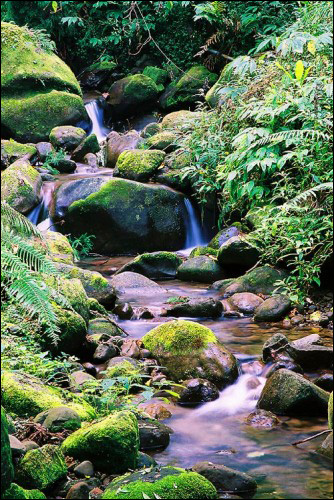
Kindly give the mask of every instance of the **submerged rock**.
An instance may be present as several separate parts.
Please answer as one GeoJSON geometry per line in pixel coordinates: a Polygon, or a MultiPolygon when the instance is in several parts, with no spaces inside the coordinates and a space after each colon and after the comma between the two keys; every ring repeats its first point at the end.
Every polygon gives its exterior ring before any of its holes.
{"type": "Polygon", "coordinates": [[[195,472],[190,472],[183,469],[168,466],[155,468],[145,474],[140,471],[128,474],[122,477],[114,479],[108,486],[102,497],[104,499],[119,499],[152,498],[157,497],[167,499],[165,500],[177,498],[181,500],[186,499],[198,500],[217,499],[217,493],[215,487],[206,479],[195,472]]]}
{"type": "Polygon", "coordinates": [[[210,256],[201,256],[199,257],[190,258],[179,267],[177,275],[180,280],[185,281],[189,281],[205,283],[211,283],[218,280],[222,278],[224,274],[222,269],[215,258],[210,256]]]}
{"type": "Polygon", "coordinates": [[[20,27],[11,23],[1,23],[2,37],[1,62],[4,68],[1,81],[2,96],[1,103],[1,122],[4,135],[25,142],[36,142],[48,140],[49,133],[56,126],[67,124],[74,124],[87,117],[82,98],[79,84],[70,68],[57,56],[43,48],[35,35],[26,27],[20,27]]]}
{"type": "Polygon", "coordinates": [[[94,235],[94,250],[103,254],[123,253],[131,253],[162,250],[176,250],[183,246],[186,239],[186,218],[184,196],[163,186],[147,185],[127,180],[114,178],[105,184],[95,193],[83,200],[77,201],[70,206],[65,217],[64,231],[77,235],[87,233],[94,235]]]}
{"type": "Polygon", "coordinates": [[[267,429],[271,429],[275,427],[280,424],[280,421],[275,414],[269,411],[258,409],[251,413],[245,420],[246,423],[251,426],[256,428],[267,429]]]}
{"type": "Polygon", "coordinates": [[[267,381],[261,395],[257,405],[259,409],[267,410],[279,415],[298,416],[323,416],[327,414],[329,393],[321,389],[301,375],[285,369],[280,369],[273,374],[267,381]]]}
{"type": "Polygon", "coordinates": [[[152,150],[135,150],[122,152],[118,158],[114,174],[116,176],[140,182],[147,182],[153,175],[163,162],[165,155],[164,151],[152,150]]]}
{"type": "Polygon", "coordinates": [[[117,271],[116,275],[128,271],[141,274],[152,280],[171,279],[176,277],[178,267],[182,264],[182,259],[174,253],[170,252],[154,252],[152,253],[145,253],[140,255],[117,271]]]}
{"type": "Polygon", "coordinates": [[[211,330],[197,323],[183,320],[176,320],[161,325],[155,328],[142,338],[144,345],[152,354],[159,361],[160,365],[166,367],[171,378],[176,381],[186,380],[192,378],[202,378],[214,383],[220,387],[225,386],[235,381],[238,375],[237,363],[235,358],[218,340],[211,330]]]}
{"type": "Polygon", "coordinates": [[[6,202],[14,209],[23,214],[29,213],[41,200],[41,193],[42,179],[40,174],[27,160],[19,159],[12,164],[1,174],[1,200],[6,202]]]}

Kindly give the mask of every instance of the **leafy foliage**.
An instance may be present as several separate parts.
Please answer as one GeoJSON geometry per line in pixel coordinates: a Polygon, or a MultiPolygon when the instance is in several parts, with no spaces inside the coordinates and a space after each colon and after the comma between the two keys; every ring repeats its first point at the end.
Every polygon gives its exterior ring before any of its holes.
{"type": "Polygon", "coordinates": [[[68,239],[72,247],[75,259],[79,260],[88,256],[92,249],[94,244],[92,240],[96,237],[93,235],[89,235],[85,233],[75,238],[74,238],[70,235],[69,234],[68,239]]]}

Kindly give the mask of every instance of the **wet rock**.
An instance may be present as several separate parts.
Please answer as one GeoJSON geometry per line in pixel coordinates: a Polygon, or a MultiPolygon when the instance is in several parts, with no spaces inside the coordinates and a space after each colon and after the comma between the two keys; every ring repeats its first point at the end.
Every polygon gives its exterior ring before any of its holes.
{"type": "Polygon", "coordinates": [[[157,462],[154,459],[154,458],[147,454],[142,452],[139,452],[138,454],[137,465],[136,469],[149,469],[157,466],[157,462]]]}
{"type": "Polygon", "coordinates": [[[31,450],[39,448],[39,446],[35,441],[29,440],[23,440],[22,443],[24,445],[26,452],[27,452],[31,450]]]}
{"type": "Polygon", "coordinates": [[[107,137],[106,142],[106,166],[110,168],[114,168],[121,153],[127,150],[135,150],[140,140],[140,137],[137,131],[131,129],[127,134],[121,135],[115,131],[110,132],[107,137]]]}
{"type": "Polygon", "coordinates": [[[125,340],[122,346],[121,352],[121,356],[130,357],[130,358],[139,359],[140,357],[140,349],[139,345],[141,342],[134,339],[128,339],[130,340],[125,340]]]}
{"type": "Polygon", "coordinates": [[[267,381],[258,402],[258,408],[264,410],[271,411],[279,415],[298,416],[323,416],[327,414],[329,394],[321,389],[301,375],[285,369],[280,369],[271,376],[267,381]]]}
{"type": "Polygon", "coordinates": [[[40,142],[36,144],[36,147],[39,160],[43,163],[45,162],[48,156],[52,153],[53,149],[52,144],[49,142],[40,142]]]}
{"type": "Polygon", "coordinates": [[[78,483],[72,486],[68,492],[66,499],[80,499],[84,500],[90,498],[90,489],[86,482],[79,482],[78,483]]]}
{"type": "Polygon", "coordinates": [[[226,268],[233,267],[246,270],[255,266],[260,258],[260,251],[251,243],[248,240],[243,234],[238,236],[235,236],[226,241],[220,248],[218,254],[218,261],[222,267],[226,268]]]}
{"type": "Polygon", "coordinates": [[[238,311],[243,314],[250,315],[254,313],[255,311],[264,301],[263,299],[256,295],[248,292],[242,293],[237,293],[228,299],[229,304],[233,309],[238,311]]]}
{"type": "Polygon", "coordinates": [[[79,162],[83,160],[85,156],[89,153],[98,153],[100,150],[100,146],[97,138],[95,134],[91,134],[82,141],[72,153],[70,158],[76,162],[79,162]]]}
{"type": "Polygon", "coordinates": [[[73,249],[67,237],[58,232],[52,231],[47,231],[43,233],[43,239],[45,243],[50,257],[52,261],[59,263],[67,264],[71,265],[74,264],[74,254],[73,249]]]}
{"type": "Polygon", "coordinates": [[[322,344],[320,336],[316,334],[313,334],[290,343],[289,352],[295,361],[301,365],[306,370],[310,370],[322,368],[324,369],[333,367],[333,349],[319,344],[322,344]]]}
{"type": "Polygon", "coordinates": [[[110,87],[107,101],[111,108],[111,112],[113,116],[121,117],[125,117],[132,114],[134,110],[140,107],[142,110],[149,107],[154,104],[157,99],[159,92],[159,90],[155,82],[150,78],[142,74],[134,74],[117,81],[110,87]]]}
{"type": "Polygon", "coordinates": [[[55,149],[61,149],[65,150],[69,152],[73,151],[85,138],[87,134],[84,130],[78,127],[71,126],[62,126],[56,127],[51,130],[49,138],[52,145],[55,149]]]}
{"type": "Polygon", "coordinates": [[[300,315],[296,315],[291,318],[291,324],[294,326],[298,326],[304,323],[305,321],[305,320],[304,316],[300,315]]]}
{"type": "Polygon", "coordinates": [[[164,420],[169,418],[173,415],[172,414],[162,403],[145,403],[140,405],[140,408],[144,409],[145,413],[146,413],[152,418],[158,420],[164,420]]]}
{"type": "Polygon", "coordinates": [[[94,171],[98,171],[99,164],[98,163],[98,159],[95,153],[87,153],[84,157],[82,162],[90,166],[93,170],[94,171]]]}
{"type": "Polygon", "coordinates": [[[275,360],[278,354],[284,352],[288,348],[289,344],[288,338],[284,334],[278,333],[275,334],[266,341],[263,347],[263,351],[262,356],[265,363],[275,360]]]}
{"type": "Polygon", "coordinates": [[[276,295],[266,300],[256,309],[254,319],[257,322],[276,322],[281,320],[290,312],[292,304],[290,300],[287,296],[281,295],[276,295]]]}
{"type": "Polygon", "coordinates": [[[41,189],[42,181],[40,173],[26,160],[20,158],[10,165],[1,175],[1,200],[6,202],[14,209],[23,214],[27,214],[40,202],[41,196],[41,189]]]}
{"type": "Polygon", "coordinates": [[[215,288],[221,290],[225,297],[229,297],[236,293],[250,292],[255,294],[270,295],[277,289],[276,281],[281,281],[287,277],[287,272],[267,266],[262,266],[250,271],[243,276],[220,283],[216,284],[215,288]]]}
{"type": "Polygon", "coordinates": [[[201,256],[199,257],[191,258],[182,264],[178,269],[177,275],[178,279],[184,281],[188,281],[206,283],[211,283],[218,280],[223,278],[223,271],[215,258],[208,256],[201,256]]]}
{"type": "Polygon", "coordinates": [[[333,431],[323,442],[317,451],[322,455],[327,458],[331,460],[333,460],[333,431]]]}
{"type": "Polygon", "coordinates": [[[319,376],[314,382],[317,386],[323,389],[328,392],[332,392],[333,390],[333,374],[331,373],[323,373],[325,374],[319,376]]]}
{"type": "Polygon", "coordinates": [[[88,335],[102,335],[106,336],[106,339],[117,336],[124,337],[124,332],[115,322],[105,319],[101,318],[97,318],[89,321],[88,330],[88,335]]]}
{"type": "Polygon", "coordinates": [[[117,315],[120,319],[125,320],[131,319],[133,317],[134,313],[133,309],[130,303],[117,301],[115,308],[113,310],[113,314],[117,315]]]}
{"type": "Polygon", "coordinates": [[[112,344],[99,344],[94,353],[93,358],[94,362],[99,363],[103,363],[116,356],[119,352],[117,348],[112,344]]]}
{"type": "Polygon", "coordinates": [[[153,312],[147,308],[143,307],[135,310],[135,314],[136,318],[141,319],[153,319],[155,316],[153,312]]]}
{"type": "Polygon", "coordinates": [[[258,409],[251,413],[245,420],[246,424],[256,428],[267,429],[271,429],[275,427],[280,424],[280,420],[278,419],[276,415],[269,411],[258,409]]]}
{"type": "Polygon", "coordinates": [[[236,226],[232,226],[227,228],[226,228],[218,232],[214,238],[212,239],[208,245],[209,247],[214,249],[219,250],[221,246],[225,244],[227,241],[233,237],[239,236],[241,233],[240,227],[236,226]]]}
{"type": "Polygon", "coordinates": [[[192,470],[203,476],[207,479],[221,492],[225,491],[235,493],[239,495],[243,498],[249,498],[253,497],[257,489],[257,483],[252,477],[246,474],[224,466],[225,465],[214,464],[210,462],[202,462],[193,466],[192,470]]]}
{"type": "Polygon", "coordinates": [[[138,273],[143,275],[152,280],[167,279],[174,279],[176,276],[178,267],[182,264],[182,259],[174,253],[170,252],[154,252],[152,253],[145,253],[137,257],[132,261],[122,267],[116,274],[120,274],[127,271],[138,273]]]}
{"type": "Polygon", "coordinates": [[[85,461],[83,462],[82,462],[74,468],[74,473],[75,473],[77,477],[85,478],[86,477],[90,477],[94,475],[94,468],[93,464],[89,461],[85,461]]]}
{"type": "Polygon", "coordinates": [[[52,432],[61,432],[64,430],[69,430],[73,431],[79,429],[81,426],[81,421],[80,417],[76,411],[70,408],[63,406],[65,407],[60,407],[52,408],[48,410],[37,415],[34,420],[35,422],[40,424],[44,427],[52,432]]]}
{"type": "Polygon", "coordinates": [[[140,274],[132,272],[123,272],[123,273],[113,276],[112,281],[112,285],[116,291],[118,295],[126,294],[127,293],[144,295],[142,294],[164,294],[166,290],[153,281],[140,274]]]}
{"type": "Polygon", "coordinates": [[[217,387],[209,381],[202,379],[192,379],[184,382],[181,384],[186,387],[181,391],[180,396],[178,402],[182,404],[196,404],[208,402],[213,401],[219,398],[219,391],[217,387]]]}
{"type": "Polygon", "coordinates": [[[140,446],[140,450],[144,451],[160,449],[161,450],[167,448],[170,442],[170,435],[174,432],[169,427],[157,421],[151,420],[149,421],[139,421],[138,424],[139,428],[140,446]]]}
{"type": "Polygon", "coordinates": [[[165,153],[163,151],[155,150],[149,150],[135,149],[133,150],[127,150],[121,153],[117,161],[116,167],[114,171],[114,176],[141,182],[148,182],[161,165],[165,157],[165,153]]]}
{"type": "Polygon", "coordinates": [[[272,365],[266,375],[268,379],[274,372],[283,368],[294,372],[297,373],[303,374],[304,372],[303,368],[295,362],[292,358],[287,355],[281,354],[279,354],[276,359],[276,360],[272,365]]]}
{"type": "Polygon", "coordinates": [[[168,306],[166,313],[167,316],[178,317],[191,317],[198,318],[202,317],[209,318],[217,318],[221,316],[223,311],[223,306],[221,302],[212,298],[204,298],[202,299],[190,299],[173,304],[168,306]]]}
{"type": "Polygon", "coordinates": [[[15,436],[11,435],[10,434],[9,439],[10,447],[12,455],[14,459],[22,457],[26,452],[27,451],[23,443],[16,438],[15,436]]]}
{"type": "Polygon", "coordinates": [[[13,140],[5,140],[1,139],[1,169],[5,169],[17,160],[19,159],[23,159],[28,161],[32,164],[34,164],[37,158],[37,146],[32,144],[21,144],[13,140]]]}

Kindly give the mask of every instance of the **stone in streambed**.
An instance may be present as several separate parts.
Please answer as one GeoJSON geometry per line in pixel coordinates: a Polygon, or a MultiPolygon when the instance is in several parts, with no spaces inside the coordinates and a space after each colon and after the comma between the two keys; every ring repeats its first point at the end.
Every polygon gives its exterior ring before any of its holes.
{"type": "Polygon", "coordinates": [[[313,382],[317,385],[317,386],[327,391],[328,392],[332,392],[334,387],[333,378],[333,374],[331,373],[325,373],[321,375],[313,382]]]}
{"type": "Polygon", "coordinates": [[[127,133],[122,135],[121,135],[115,131],[110,132],[107,137],[106,142],[106,166],[110,168],[114,168],[121,153],[127,150],[135,150],[140,140],[139,132],[132,130],[127,133]]]}
{"type": "Polygon", "coordinates": [[[119,351],[118,350],[113,344],[100,344],[96,349],[93,355],[93,361],[96,363],[103,363],[109,360],[117,355],[119,351]]]}
{"type": "Polygon", "coordinates": [[[259,260],[260,256],[260,251],[248,239],[245,235],[239,235],[231,238],[223,243],[218,252],[218,262],[225,268],[233,267],[234,268],[246,270],[255,266],[259,260]]]}
{"type": "Polygon", "coordinates": [[[114,176],[140,182],[147,182],[153,175],[161,165],[166,154],[162,151],[156,150],[133,150],[131,151],[125,151],[121,153],[117,161],[116,167],[114,172],[114,176]]]}
{"type": "Polygon", "coordinates": [[[178,140],[178,136],[172,132],[166,131],[162,131],[152,136],[146,140],[146,146],[152,150],[158,150],[162,151],[166,153],[170,153],[174,151],[178,148],[177,142],[178,140]]]}
{"type": "Polygon", "coordinates": [[[183,404],[198,404],[213,401],[219,398],[219,391],[217,387],[212,383],[207,380],[201,379],[192,379],[183,382],[182,384],[185,388],[181,390],[180,394],[180,398],[178,399],[178,403],[183,404]]]}
{"type": "Polygon", "coordinates": [[[176,317],[213,318],[217,318],[221,316],[223,312],[223,306],[221,301],[216,300],[212,298],[205,298],[201,299],[189,299],[183,300],[175,304],[169,305],[166,311],[166,315],[176,317]]]}
{"type": "Polygon", "coordinates": [[[328,347],[321,345],[322,343],[320,336],[315,333],[292,342],[289,347],[289,353],[297,363],[298,363],[306,370],[315,370],[320,368],[327,369],[325,368],[331,369],[333,365],[333,348],[328,347]]]}
{"type": "Polygon", "coordinates": [[[225,492],[234,493],[241,496],[243,498],[250,498],[254,496],[257,489],[257,483],[251,476],[219,464],[214,464],[210,462],[201,462],[192,467],[192,470],[200,474],[213,484],[219,492],[225,492]]]}
{"type": "Polygon", "coordinates": [[[140,255],[117,271],[116,275],[128,271],[141,274],[152,280],[167,279],[171,279],[176,278],[177,270],[182,263],[182,259],[174,253],[170,252],[155,252],[151,253],[147,253],[140,255]]]}
{"type": "Polygon", "coordinates": [[[52,432],[61,432],[66,429],[67,430],[75,431],[81,427],[81,419],[78,413],[74,410],[65,406],[61,407],[56,407],[41,413],[35,417],[34,421],[40,424],[44,427],[52,432]]]}
{"type": "Polygon", "coordinates": [[[333,459],[333,432],[331,432],[323,442],[317,451],[322,455],[332,461],[333,459]]]}
{"type": "Polygon", "coordinates": [[[87,136],[86,132],[82,129],[78,127],[70,126],[60,126],[52,129],[49,136],[50,142],[55,149],[61,149],[65,150],[69,152],[73,151],[87,136]]]}
{"type": "Polygon", "coordinates": [[[98,192],[92,194],[83,200],[77,201],[70,206],[65,216],[64,232],[70,231],[74,236],[86,233],[94,235],[94,251],[107,254],[118,253],[152,252],[159,250],[176,250],[186,242],[186,210],[184,202],[184,195],[159,185],[148,185],[123,179],[113,178],[100,188],[98,192]]]}
{"type": "Polygon", "coordinates": [[[260,409],[267,410],[279,415],[298,416],[322,416],[327,414],[328,406],[329,394],[325,391],[319,388],[301,375],[285,369],[280,369],[273,374],[267,381],[264,387],[257,406],[260,409]]]}
{"type": "Polygon", "coordinates": [[[52,261],[59,263],[66,264],[74,264],[74,254],[73,249],[67,237],[66,236],[54,231],[47,231],[43,233],[43,239],[45,243],[47,248],[48,254],[52,261]]]}
{"type": "Polygon", "coordinates": [[[241,235],[241,229],[237,226],[232,226],[227,228],[226,228],[218,232],[215,237],[211,240],[208,246],[214,249],[219,250],[221,246],[225,244],[228,240],[234,237],[241,235]]]}
{"type": "Polygon", "coordinates": [[[183,320],[178,320],[165,323],[155,328],[143,337],[143,344],[152,354],[159,361],[160,365],[166,367],[171,378],[176,382],[193,378],[200,378],[208,380],[220,387],[225,386],[235,381],[238,375],[237,363],[235,358],[218,340],[211,330],[197,323],[183,320]]]}
{"type": "Polygon", "coordinates": [[[140,471],[117,478],[110,483],[102,496],[103,499],[134,499],[149,498],[180,499],[205,500],[217,498],[217,492],[214,486],[202,476],[194,472],[186,471],[183,469],[169,466],[154,468],[145,474],[140,471]]]}
{"type": "Polygon", "coordinates": [[[20,159],[11,164],[1,175],[1,200],[6,202],[14,209],[23,214],[29,213],[41,200],[41,193],[42,179],[40,173],[30,164],[28,160],[20,159]]]}
{"type": "Polygon", "coordinates": [[[250,292],[255,294],[270,295],[277,289],[277,282],[281,281],[287,277],[287,272],[267,266],[263,266],[255,269],[238,278],[214,284],[216,289],[220,289],[224,295],[224,297],[229,297],[236,293],[250,292]]]}
{"type": "Polygon", "coordinates": [[[94,475],[94,468],[93,464],[89,461],[85,461],[83,462],[82,462],[74,468],[74,473],[75,473],[77,477],[85,478],[86,477],[90,477],[94,475]]]}
{"type": "Polygon", "coordinates": [[[248,292],[238,293],[229,298],[228,302],[232,309],[244,314],[249,315],[253,314],[255,311],[264,301],[263,299],[256,295],[248,292]]]}
{"type": "Polygon", "coordinates": [[[170,436],[173,432],[172,429],[156,420],[139,420],[138,425],[139,429],[140,449],[142,451],[156,450],[159,449],[161,450],[167,448],[170,442],[170,436]]]}
{"type": "Polygon", "coordinates": [[[291,310],[292,305],[291,301],[287,296],[283,295],[276,295],[266,300],[256,309],[254,319],[257,322],[276,322],[282,320],[291,310]]]}
{"type": "Polygon", "coordinates": [[[24,444],[19,441],[15,436],[11,435],[9,437],[10,445],[12,456],[15,459],[22,457],[26,452],[26,450],[24,444]]]}
{"type": "Polygon", "coordinates": [[[271,429],[279,425],[280,421],[275,414],[269,411],[261,410],[262,409],[257,409],[248,416],[245,420],[246,424],[256,428],[265,429],[271,429]]]}
{"type": "Polygon", "coordinates": [[[54,151],[51,143],[49,142],[43,141],[37,143],[36,146],[38,157],[41,163],[45,163],[45,160],[46,162],[48,156],[54,151]]]}
{"type": "Polygon", "coordinates": [[[97,423],[87,426],[75,432],[64,441],[61,447],[64,454],[80,460],[87,460],[91,461],[96,469],[112,474],[125,472],[129,469],[134,469],[137,461],[137,455],[139,448],[139,437],[138,424],[136,419],[132,413],[128,411],[122,411],[110,415],[97,423]]]}
{"type": "Polygon", "coordinates": [[[120,273],[114,276],[111,281],[117,295],[130,294],[137,294],[141,295],[146,294],[165,294],[166,290],[162,287],[153,281],[140,274],[133,272],[128,271],[120,273]]]}
{"type": "MultiPolygon", "coordinates": [[[[85,319],[75,311],[63,309],[56,305],[54,305],[54,310],[57,316],[59,331],[58,335],[59,339],[57,343],[48,347],[53,354],[67,353],[65,354],[78,355],[83,351],[87,333],[87,325],[85,319]]],[[[42,345],[46,348],[48,342],[42,337],[40,341],[42,345]]]]}
{"type": "Polygon", "coordinates": [[[275,334],[266,341],[263,347],[263,354],[262,352],[263,361],[266,363],[270,362],[276,359],[279,354],[287,350],[289,343],[288,339],[285,335],[281,333],[275,334]]]}
{"type": "Polygon", "coordinates": [[[33,144],[22,144],[17,142],[13,140],[7,140],[1,139],[1,169],[5,169],[17,160],[23,159],[32,163],[37,159],[37,147],[33,144]]]}
{"type": "Polygon", "coordinates": [[[206,283],[211,283],[218,280],[223,278],[224,272],[215,258],[208,256],[201,256],[197,257],[191,258],[184,262],[179,268],[177,273],[178,279],[184,281],[188,281],[206,283]]]}
{"type": "Polygon", "coordinates": [[[142,109],[150,106],[154,104],[159,94],[159,90],[155,82],[147,76],[141,74],[131,75],[117,81],[110,87],[107,101],[111,108],[112,116],[123,117],[133,114],[135,110],[139,107],[142,109]]]}
{"type": "Polygon", "coordinates": [[[103,318],[97,318],[89,321],[88,328],[88,333],[90,336],[95,335],[99,335],[109,337],[113,337],[124,336],[124,331],[115,323],[103,318]]]}

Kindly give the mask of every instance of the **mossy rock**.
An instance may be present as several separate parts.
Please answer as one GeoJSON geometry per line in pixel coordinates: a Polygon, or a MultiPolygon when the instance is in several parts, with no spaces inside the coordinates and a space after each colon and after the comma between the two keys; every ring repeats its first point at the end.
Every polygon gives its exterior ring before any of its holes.
{"type": "Polygon", "coordinates": [[[262,227],[262,225],[263,221],[271,215],[271,211],[276,207],[273,205],[267,205],[263,207],[257,207],[253,209],[250,210],[245,217],[246,221],[251,228],[252,229],[258,229],[262,227]]]}
{"type": "Polygon", "coordinates": [[[29,161],[21,159],[16,161],[3,172],[1,176],[1,200],[6,202],[14,209],[23,214],[29,213],[40,201],[40,194],[42,183],[42,179],[40,174],[34,167],[30,165],[29,161]]]}
{"type": "Polygon", "coordinates": [[[64,454],[80,460],[90,460],[96,468],[101,471],[105,471],[109,474],[121,473],[131,469],[135,469],[139,447],[139,433],[137,420],[131,412],[127,411],[123,411],[108,416],[107,418],[78,430],[68,437],[63,443],[61,447],[64,454]]]}
{"type": "Polygon", "coordinates": [[[37,490],[26,490],[20,486],[14,483],[12,483],[10,487],[6,490],[2,497],[3,500],[10,500],[14,499],[19,500],[33,500],[46,499],[47,497],[41,491],[37,490]]]}
{"type": "Polygon", "coordinates": [[[120,377],[131,378],[138,376],[139,382],[140,380],[140,372],[139,368],[133,365],[133,364],[126,360],[123,361],[112,366],[109,366],[106,371],[106,378],[110,378],[111,379],[120,377]]]}
{"type": "Polygon", "coordinates": [[[136,257],[135,259],[122,267],[117,273],[118,274],[128,271],[141,274],[152,280],[167,279],[172,279],[176,277],[177,269],[182,263],[182,259],[174,253],[170,252],[155,252],[151,253],[145,253],[136,257]]]}
{"type": "Polygon", "coordinates": [[[194,127],[195,123],[200,120],[202,113],[200,112],[194,112],[187,110],[180,110],[168,114],[163,118],[162,123],[162,129],[177,130],[188,130],[194,127]]]}
{"type": "Polygon", "coordinates": [[[43,238],[45,242],[47,247],[48,253],[52,261],[59,263],[66,264],[74,264],[74,254],[73,249],[67,237],[58,232],[51,231],[47,231],[43,234],[43,238]]]}
{"type": "Polygon", "coordinates": [[[162,131],[161,124],[159,123],[153,122],[151,123],[150,123],[142,130],[141,135],[144,139],[146,139],[162,131]]]}
{"type": "Polygon", "coordinates": [[[209,71],[205,66],[197,65],[188,70],[177,82],[173,82],[166,90],[159,100],[160,104],[163,109],[172,110],[181,109],[195,104],[200,99],[199,94],[202,89],[212,87],[218,79],[218,75],[209,71]]]}
{"type": "MultiPolygon", "coordinates": [[[[58,321],[59,332],[58,335],[59,339],[56,345],[49,346],[50,351],[56,354],[65,353],[71,355],[79,356],[83,352],[83,348],[87,333],[87,325],[83,317],[74,311],[63,309],[57,306],[54,306],[58,321]]],[[[42,337],[41,344],[47,347],[48,343],[42,337]]]]}
{"type": "Polygon", "coordinates": [[[94,251],[104,254],[130,254],[163,250],[171,251],[177,250],[184,245],[186,238],[186,212],[184,202],[184,196],[165,187],[157,185],[148,185],[123,179],[114,178],[103,185],[98,192],[92,194],[85,199],[73,203],[68,209],[65,219],[65,223],[62,227],[65,233],[69,231],[76,236],[85,233],[94,235],[94,251]]]}
{"type": "Polygon", "coordinates": [[[177,142],[178,138],[177,135],[172,132],[167,131],[163,131],[154,135],[147,139],[146,144],[148,148],[155,150],[159,150],[163,151],[167,153],[171,153],[177,149],[177,142]]]}
{"type": "Polygon", "coordinates": [[[147,182],[161,165],[165,157],[165,153],[163,151],[155,150],[128,150],[121,153],[117,161],[116,168],[113,174],[116,176],[140,182],[147,182]]]}
{"type": "Polygon", "coordinates": [[[262,266],[264,267],[259,267],[236,279],[226,281],[225,283],[221,283],[220,289],[227,298],[235,293],[249,292],[256,294],[271,295],[277,288],[277,282],[281,281],[287,277],[286,271],[273,268],[269,266],[262,266]]]}
{"type": "Polygon", "coordinates": [[[191,258],[203,256],[210,256],[217,257],[218,251],[215,249],[209,246],[197,246],[199,247],[195,247],[191,252],[189,257],[191,258]]]}
{"type": "Polygon", "coordinates": [[[326,438],[321,445],[317,450],[318,453],[330,460],[333,461],[333,432],[331,432],[326,438]]]}
{"type": "Polygon", "coordinates": [[[102,497],[104,499],[140,499],[144,498],[185,499],[214,499],[218,498],[216,489],[209,481],[202,476],[196,473],[173,467],[164,467],[162,468],[155,468],[143,475],[142,471],[132,473],[116,479],[110,483],[102,497]]]}
{"type": "Polygon", "coordinates": [[[56,266],[62,274],[71,279],[79,279],[83,286],[88,297],[90,298],[94,298],[103,305],[112,307],[115,303],[116,297],[114,290],[108,279],[98,272],[88,270],[75,266],[64,264],[60,264],[56,266]]]}
{"type": "Polygon", "coordinates": [[[158,359],[160,365],[166,367],[171,378],[176,382],[194,378],[201,378],[206,379],[221,387],[233,382],[238,377],[238,372],[236,360],[232,354],[220,343],[214,333],[209,329],[195,322],[182,320],[178,320],[165,323],[155,328],[143,337],[143,342],[146,348],[151,351],[154,357],[158,359]]]}
{"type": "Polygon", "coordinates": [[[10,140],[1,140],[1,168],[6,168],[17,160],[22,158],[30,161],[34,160],[37,156],[37,148],[32,144],[22,144],[15,141],[12,139],[10,140]]]}
{"type": "Polygon", "coordinates": [[[257,322],[276,322],[282,320],[291,311],[292,307],[292,303],[290,299],[285,295],[274,295],[266,300],[256,309],[254,319],[257,322]]]}
{"type": "Polygon", "coordinates": [[[157,85],[160,91],[162,91],[163,90],[165,85],[169,78],[169,75],[167,71],[161,68],[160,68],[153,66],[147,66],[143,71],[143,75],[144,75],[152,79],[157,85]]]}
{"type": "Polygon", "coordinates": [[[260,250],[253,244],[249,240],[245,235],[240,235],[232,237],[223,243],[218,252],[218,261],[223,268],[233,268],[238,270],[246,270],[250,269],[256,265],[260,258],[260,250]]]}
{"type": "Polygon", "coordinates": [[[230,238],[238,236],[241,234],[241,225],[237,224],[236,225],[226,228],[218,232],[215,236],[210,242],[208,246],[217,250],[218,251],[222,245],[224,245],[230,238]]]}
{"type": "Polygon", "coordinates": [[[96,135],[95,134],[91,134],[82,141],[78,146],[72,153],[71,155],[71,159],[77,162],[83,161],[84,157],[89,153],[98,153],[101,149],[96,135]]]}
{"type": "Polygon", "coordinates": [[[163,170],[158,172],[154,180],[159,183],[167,186],[177,191],[187,194],[191,193],[191,183],[189,177],[183,177],[183,173],[182,170],[169,170],[165,167],[163,170]]]}
{"type": "Polygon", "coordinates": [[[224,273],[222,269],[217,261],[217,259],[211,256],[203,255],[202,256],[194,257],[190,258],[186,261],[179,267],[177,275],[180,280],[184,281],[188,281],[206,283],[212,283],[224,277],[224,273]]]}
{"type": "Polygon", "coordinates": [[[102,318],[91,319],[88,326],[88,333],[90,336],[97,335],[101,335],[110,337],[119,336],[123,336],[124,334],[123,330],[114,323],[102,318]]]}
{"type": "Polygon", "coordinates": [[[2,376],[3,404],[4,408],[9,412],[23,418],[30,417],[34,417],[38,414],[51,408],[62,406],[67,406],[78,413],[82,421],[91,420],[96,416],[95,411],[92,407],[78,396],[75,396],[69,393],[65,393],[69,400],[65,400],[63,392],[57,388],[45,385],[38,379],[30,375],[16,372],[3,372],[2,376]]]}
{"type": "Polygon", "coordinates": [[[1,406],[1,498],[3,493],[10,485],[13,479],[14,475],[14,471],[12,461],[12,456],[8,432],[8,424],[6,415],[4,410],[1,406]]]}
{"type": "Polygon", "coordinates": [[[330,396],[328,408],[328,421],[329,429],[333,430],[333,391],[330,396]]]}
{"type": "Polygon", "coordinates": [[[138,107],[145,108],[155,103],[156,100],[160,91],[155,82],[148,76],[141,74],[134,74],[136,75],[131,75],[115,82],[109,89],[109,96],[107,101],[111,108],[112,114],[118,116],[125,116],[133,114],[138,107]]]}
{"type": "Polygon", "coordinates": [[[40,448],[28,451],[18,464],[15,475],[15,481],[25,488],[32,488],[40,490],[48,489],[61,479],[65,478],[67,474],[67,467],[65,462],[65,458],[58,446],[47,444],[40,448]]]}
{"type": "Polygon", "coordinates": [[[50,132],[55,126],[76,123],[87,116],[81,95],[79,84],[70,68],[58,57],[54,54],[45,50],[40,44],[36,36],[26,27],[20,27],[10,23],[1,23],[2,38],[1,61],[3,69],[1,79],[2,98],[1,103],[2,116],[1,120],[3,132],[7,136],[23,142],[37,142],[47,140],[50,132]]]}
{"type": "Polygon", "coordinates": [[[77,148],[81,142],[85,139],[87,134],[82,128],[71,126],[60,126],[52,129],[49,138],[50,142],[55,149],[62,149],[70,152],[77,148]]]}
{"type": "Polygon", "coordinates": [[[190,166],[191,162],[191,156],[189,152],[182,149],[179,149],[169,155],[168,156],[165,161],[165,165],[172,170],[176,170],[179,171],[185,168],[190,166]]]}
{"type": "Polygon", "coordinates": [[[44,277],[44,279],[47,285],[54,288],[66,298],[69,302],[74,311],[80,315],[85,321],[87,325],[90,317],[88,297],[84,288],[81,282],[78,278],[74,278],[68,279],[64,277],[58,276],[53,276],[49,275],[44,277]]]}
{"type": "Polygon", "coordinates": [[[278,415],[284,415],[300,417],[303,416],[323,416],[327,415],[328,409],[329,393],[318,387],[301,375],[286,369],[279,369],[267,380],[257,405],[261,409],[272,412],[278,415]]]}
{"type": "Polygon", "coordinates": [[[74,410],[68,407],[64,406],[62,407],[58,407],[52,408],[41,413],[35,417],[34,421],[52,432],[61,432],[65,430],[75,431],[81,428],[81,419],[78,413],[74,410]]]}

